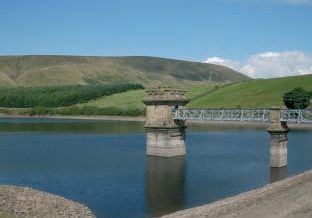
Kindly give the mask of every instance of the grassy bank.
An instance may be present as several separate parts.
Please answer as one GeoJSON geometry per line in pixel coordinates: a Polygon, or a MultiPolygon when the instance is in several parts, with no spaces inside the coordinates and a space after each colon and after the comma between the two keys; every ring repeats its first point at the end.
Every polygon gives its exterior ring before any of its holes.
{"type": "MultiPolygon", "coordinates": [[[[88,103],[81,104],[78,106],[89,106],[101,108],[114,108],[126,110],[131,110],[136,109],[144,111],[144,106],[143,101],[145,94],[145,90],[132,90],[127,92],[121,93],[117,93],[109,96],[105,96],[101,98],[94,100],[88,102],[88,103]]],[[[228,83],[209,83],[205,85],[195,86],[191,86],[185,87],[186,93],[188,99],[195,99],[200,97],[212,91],[217,88],[220,88],[228,83]]]]}
{"type": "Polygon", "coordinates": [[[277,106],[283,106],[282,97],[284,93],[293,89],[297,87],[302,87],[308,91],[312,91],[312,75],[307,75],[305,76],[300,76],[280,78],[270,79],[260,79],[237,83],[219,88],[199,98],[193,100],[186,106],[189,108],[235,108],[239,107],[244,108],[259,108],[277,106]]]}

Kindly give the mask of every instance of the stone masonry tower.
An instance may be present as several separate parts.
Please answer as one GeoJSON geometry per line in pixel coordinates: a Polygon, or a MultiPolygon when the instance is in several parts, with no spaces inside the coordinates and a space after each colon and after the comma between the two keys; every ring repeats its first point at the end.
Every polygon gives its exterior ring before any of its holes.
{"type": "Polygon", "coordinates": [[[178,156],[185,155],[185,130],[186,126],[184,121],[174,121],[172,111],[182,107],[188,103],[185,96],[185,91],[177,90],[172,89],[168,87],[160,87],[158,88],[148,90],[146,96],[144,100],[146,107],[146,123],[145,125],[147,141],[147,155],[155,156],[168,157],[178,156]]]}

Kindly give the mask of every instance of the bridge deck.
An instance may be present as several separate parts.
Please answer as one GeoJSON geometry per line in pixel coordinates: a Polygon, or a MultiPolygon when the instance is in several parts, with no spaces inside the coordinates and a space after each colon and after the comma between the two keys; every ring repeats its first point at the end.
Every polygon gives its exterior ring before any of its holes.
{"type": "MultiPolygon", "coordinates": [[[[249,121],[268,122],[270,114],[270,109],[177,109],[173,111],[173,116],[175,120],[201,120],[222,121],[249,121]]],[[[281,121],[301,123],[312,123],[312,110],[299,110],[281,109],[281,118],[280,116],[281,121]]]]}

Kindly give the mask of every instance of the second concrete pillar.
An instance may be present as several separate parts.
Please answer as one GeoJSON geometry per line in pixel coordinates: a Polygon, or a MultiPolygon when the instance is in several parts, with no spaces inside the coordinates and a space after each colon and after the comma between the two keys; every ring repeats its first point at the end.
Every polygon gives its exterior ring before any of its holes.
{"type": "Polygon", "coordinates": [[[274,108],[270,109],[270,119],[269,124],[268,131],[270,135],[270,166],[273,167],[282,167],[287,166],[287,147],[288,141],[287,134],[289,130],[286,122],[281,121],[281,109],[279,108],[274,108]]]}

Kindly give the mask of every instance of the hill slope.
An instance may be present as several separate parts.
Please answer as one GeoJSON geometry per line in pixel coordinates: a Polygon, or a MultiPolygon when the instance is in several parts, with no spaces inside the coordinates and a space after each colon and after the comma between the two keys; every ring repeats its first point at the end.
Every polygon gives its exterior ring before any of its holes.
{"type": "Polygon", "coordinates": [[[229,68],[211,64],[202,63],[151,57],[94,57],[72,56],[0,56],[0,86],[41,86],[60,85],[93,84],[101,83],[105,84],[116,83],[139,83],[146,86],[167,85],[175,86],[200,84],[208,81],[221,82],[229,82],[240,81],[249,79],[248,77],[229,68]]]}
{"type": "Polygon", "coordinates": [[[312,75],[307,75],[303,76],[297,76],[280,78],[268,79],[262,79],[252,80],[244,82],[228,85],[221,88],[215,90],[203,96],[192,101],[188,104],[188,108],[234,108],[238,107],[247,108],[259,108],[277,106],[283,106],[282,97],[284,93],[293,89],[297,87],[302,87],[308,91],[312,91],[312,75]]]}
{"type": "MultiPolygon", "coordinates": [[[[186,93],[190,103],[186,106],[189,108],[235,108],[239,106],[243,108],[260,108],[276,106],[283,106],[282,95],[286,92],[297,87],[303,87],[308,91],[312,91],[312,75],[307,75],[305,76],[300,76],[271,79],[262,79],[230,84],[225,84],[219,83],[186,87],[185,88],[188,92],[186,93]]],[[[145,95],[145,90],[134,90],[123,93],[119,93],[97,99],[81,105],[82,106],[93,106],[101,108],[112,107],[122,109],[135,109],[144,110],[144,105],[142,101],[145,95]]]]}
{"type": "MultiPolygon", "coordinates": [[[[135,109],[144,110],[144,105],[143,100],[146,93],[146,91],[144,90],[132,90],[122,93],[117,93],[109,96],[105,96],[98,99],[87,102],[88,103],[81,104],[78,106],[92,106],[102,108],[107,108],[111,107],[121,109],[135,109]]],[[[184,87],[187,91],[186,95],[188,99],[194,99],[201,96],[207,92],[212,91],[216,85],[220,86],[223,84],[221,83],[208,83],[210,84],[196,86],[184,87]]]]}

